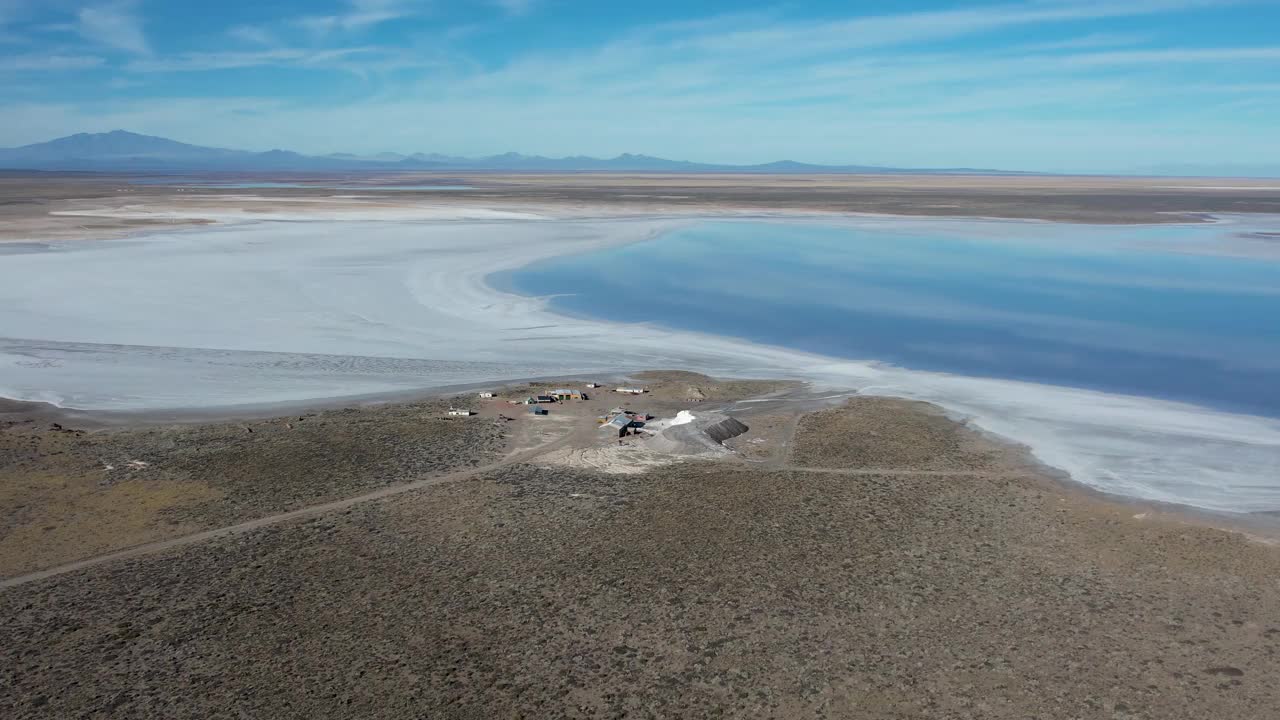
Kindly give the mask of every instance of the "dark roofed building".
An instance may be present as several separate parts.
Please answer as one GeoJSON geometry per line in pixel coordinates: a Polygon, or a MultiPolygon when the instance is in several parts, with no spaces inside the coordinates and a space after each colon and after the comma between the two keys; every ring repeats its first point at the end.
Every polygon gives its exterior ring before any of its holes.
{"type": "Polygon", "coordinates": [[[618,414],[602,425],[602,428],[608,429],[612,431],[616,430],[618,437],[622,437],[628,434],[628,431],[632,424],[632,420],[631,416],[624,414],[618,414]]]}

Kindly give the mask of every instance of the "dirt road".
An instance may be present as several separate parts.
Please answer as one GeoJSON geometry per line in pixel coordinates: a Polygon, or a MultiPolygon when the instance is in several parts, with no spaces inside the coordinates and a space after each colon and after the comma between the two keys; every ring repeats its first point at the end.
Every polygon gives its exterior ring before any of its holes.
{"type": "MultiPolygon", "coordinates": [[[[369,492],[182,536],[149,542],[0,580],[0,588],[8,588],[114,561],[151,554],[220,538],[240,535],[289,521],[348,509],[356,505],[488,473],[501,468],[528,462],[562,450],[600,447],[601,439],[596,418],[615,398],[603,396],[593,402],[558,405],[550,417],[516,419],[517,433],[510,452],[496,462],[423,478],[402,484],[384,487],[369,492]]],[[[781,411],[791,416],[772,440],[767,458],[761,461],[739,461],[747,466],[775,471],[862,476],[992,476],[989,470],[946,470],[876,467],[811,467],[792,464],[790,457],[800,420],[809,412],[833,406],[848,399],[849,393],[818,394],[806,389],[793,388],[747,401],[705,405],[705,409],[722,409],[749,416],[756,413],[781,411]]],[[[517,411],[505,402],[494,401],[481,406],[480,417],[501,418],[517,411]]],[[[679,404],[657,402],[655,409],[670,411],[679,404]]]]}
{"type": "Polygon", "coordinates": [[[346,509],[355,505],[468,478],[506,466],[523,463],[573,442],[582,433],[573,427],[555,439],[527,449],[517,449],[497,462],[426,478],[404,484],[385,487],[360,495],[298,509],[189,535],[153,542],[29,573],[0,580],[0,588],[8,588],[110,562],[154,553],[224,537],[240,535],[262,528],[288,521],[346,509]]]}

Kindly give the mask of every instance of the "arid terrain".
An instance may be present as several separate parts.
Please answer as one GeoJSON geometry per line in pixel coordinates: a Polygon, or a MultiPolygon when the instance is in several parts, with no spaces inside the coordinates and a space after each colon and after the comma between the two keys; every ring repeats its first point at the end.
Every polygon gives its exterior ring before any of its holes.
{"type": "Polygon", "coordinates": [[[177,536],[342,498],[408,479],[484,464],[497,458],[507,433],[498,421],[468,422],[444,416],[448,403],[427,403],[311,413],[270,420],[94,432],[33,421],[0,421],[0,574],[11,575],[167,537],[177,536]]]}
{"type": "Polygon", "coordinates": [[[382,211],[436,204],[457,208],[494,208],[562,216],[712,213],[858,213],[1009,218],[1098,223],[1154,223],[1194,221],[1208,213],[1280,213],[1280,190],[1266,180],[1027,176],[829,175],[730,175],[458,174],[405,173],[393,175],[222,175],[194,178],[156,176],[143,178],[97,174],[0,172],[0,239],[36,241],[88,237],[108,237],[172,226],[202,224],[243,207],[256,213],[382,211]],[[210,188],[207,184],[267,181],[310,185],[297,188],[210,188]],[[378,190],[378,185],[408,186],[414,183],[465,186],[471,190],[378,190]]]}
{"type": "MultiPolygon", "coordinates": [[[[588,377],[494,387],[497,397],[457,396],[297,411],[276,417],[224,418],[71,415],[37,404],[0,401],[0,686],[0,716],[18,718],[382,718],[603,717],[1272,718],[1280,698],[1280,551],[1267,539],[1215,528],[1165,509],[1109,500],[1070,486],[1025,455],[923,403],[817,391],[791,380],[718,380],[680,370],[627,377],[649,392],[622,396],[608,385],[539,417],[515,402],[557,386],[585,388],[588,377]],[[749,429],[707,452],[673,453],[652,438],[682,412],[732,415],[749,429]],[[621,438],[598,424],[616,406],[648,418],[643,434],[621,438]]],[[[393,181],[467,185],[467,191],[384,191],[379,177],[271,178],[316,185],[302,188],[214,189],[90,175],[0,175],[0,234],[7,240],[89,239],[254,216],[428,214],[437,204],[450,219],[495,208],[529,217],[852,212],[1006,217],[1105,223],[1188,222],[1207,212],[1280,212],[1280,193],[1258,181],[998,177],[485,175],[395,177],[393,181]]]]}
{"type": "Polygon", "coordinates": [[[548,385],[512,386],[492,400],[431,401],[234,423],[75,431],[10,418],[2,432],[6,585],[0,589],[0,712],[12,718],[266,717],[361,718],[621,717],[1270,718],[1280,703],[1280,551],[1266,543],[1145,508],[1089,496],[1046,478],[1024,456],[919,403],[868,397],[818,399],[794,383],[717,381],[685,372],[636,377],[652,391],[632,398],[607,392],[553,406],[545,418],[506,402],[548,385]],[[617,440],[597,427],[597,414],[625,401],[662,419],[680,410],[732,412],[751,428],[728,443],[739,452],[706,457],[652,458],[641,436],[617,440]],[[190,542],[147,545],[43,576],[18,573],[161,538],[221,528],[190,542]],[[445,419],[445,408],[466,402],[479,414],[445,419]],[[102,465],[148,462],[118,477],[102,465]],[[633,473],[622,466],[649,453],[648,465],[633,473]],[[577,462],[589,450],[599,463],[577,462]]]}

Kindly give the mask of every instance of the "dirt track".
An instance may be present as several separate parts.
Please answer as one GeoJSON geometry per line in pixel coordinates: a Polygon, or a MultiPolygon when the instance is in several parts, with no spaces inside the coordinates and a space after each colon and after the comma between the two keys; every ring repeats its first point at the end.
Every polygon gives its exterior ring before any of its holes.
{"type": "MultiPolygon", "coordinates": [[[[534,459],[572,465],[582,454],[602,449],[609,464],[627,463],[627,458],[608,457],[617,446],[605,441],[595,420],[611,406],[632,401],[603,391],[593,401],[557,404],[549,417],[536,418],[508,400],[525,397],[540,384],[512,387],[498,398],[482,401],[474,396],[308,413],[303,415],[249,421],[84,431],[58,425],[38,406],[14,404],[0,421],[0,530],[1,588],[104,563],[243,533],[298,518],[327,512],[534,459]],[[446,408],[472,406],[479,414],[466,418],[445,417],[446,408]]],[[[679,405],[691,382],[700,383],[712,396],[733,399],[790,386],[786,383],[747,381],[718,382],[692,373],[648,374],[653,390],[642,402],[655,410],[679,405]]],[[[643,443],[629,438],[626,450],[643,455],[643,443]]]]}
{"type": "MultiPolygon", "coordinates": [[[[270,526],[295,520],[344,510],[355,505],[433,486],[483,475],[504,467],[536,461],[561,448],[566,448],[583,439],[580,432],[571,431],[558,439],[506,458],[502,461],[479,467],[379,489],[370,493],[255,519],[247,522],[138,546],[10,578],[0,579],[0,588],[15,587],[27,583],[88,568],[97,565],[164,551],[188,545],[239,535],[270,526]]],[[[893,468],[829,468],[788,465],[769,465],[770,471],[799,472],[874,477],[994,477],[990,471],[974,470],[970,471],[920,470],[893,468]]]]}
{"type": "Polygon", "coordinates": [[[135,546],[193,534],[363,494],[382,488],[497,461],[510,441],[510,428],[494,419],[445,417],[448,401],[427,402],[318,412],[265,420],[85,431],[61,425],[40,411],[26,420],[13,413],[0,420],[0,576],[11,576],[135,546]]]}
{"type": "Polygon", "coordinates": [[[364,494],[263,517],[229,526],[137,546],[14,577],[0,579],[0,588],[16,587],[27,583],[81,570],[102,564],[165,551],[189,545],[240,535],[274,525],[309,517],[341,511],[356,505],[463,479],[490,472],[509,465],[525,462],[570,442],[573,437],[572,433],[567,433],[561,437],[528,450],[517,452],[491,464],[423,479],[403,484],[385,487],[364,494]]]}
{"type": "MultiPolygon", "coordinates": [[[[1271,719],[1280,697],[1271,678],[1280,673],[1280,557],[1274,548],[1065,491],[1025,473],[972,468],[921,471],[918,452],[881,453],[876,468],[823,463],[831,429],[868,424],[929,428],[954,461],[968,456],[964,427],[947,434],[925,407],[857,399],[819,424],[802,423],[784,472],[740,462],[685,462],[630,476],[513,463],[287,521],[0,589],[0,711],[12,718],[202,718],[211,716],[341,718],[829,717],[1271,719]]],[[[543,450],[519,441],[527,458],[543,450]]]]}

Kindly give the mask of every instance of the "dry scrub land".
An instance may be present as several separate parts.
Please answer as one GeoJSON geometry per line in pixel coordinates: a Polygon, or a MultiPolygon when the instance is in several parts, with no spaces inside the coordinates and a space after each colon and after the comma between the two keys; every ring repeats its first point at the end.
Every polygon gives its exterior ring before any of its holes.
{"type": "Polygon", "coordinates": [[[813,470],[774,470],[744,462],[691,462],[630,476],[523,464],[231,538],[98,566],[0,591],[0,716],[15,718],[392,718],[597,717],[1274,718],[1280,695],[1280,554],[1238,535],[1159,519],[1135,520],[1134,509],[1064,491],[1018,468],[1022,460],[992,456],[986,441],[919,404],[863,398],[802,421],[787,464],[813,470]]]}
{"type": "Polygon", "coordinates": [[[84,432],[68,428],[55,429],[50,422],[0,420],[0,578],[152,541],[178,536],[358,494],[384,485],[401,483],[495,460],[505,445],[505,428],[493,421],[470,422],[444,417],[447,401],[315,413],[263,421],[84,432]]]}
{"type": "Polygon", "coordinates": [[[976,471],[995,470],[1001,462],[1009,462],[1014,454],[947,418],[941,410],[929,404],[887,398],[865,397],[839,409],[811,413],[802,418],[794,452],[795,465],[811,467],[884,468],[930,471],[976,471]]]}

